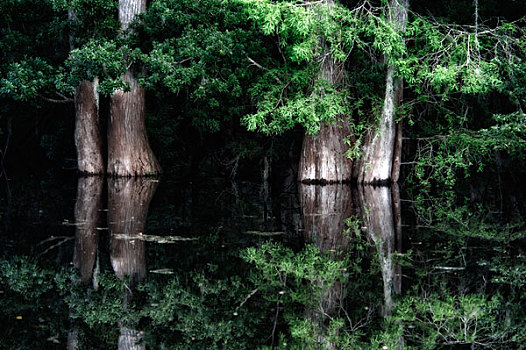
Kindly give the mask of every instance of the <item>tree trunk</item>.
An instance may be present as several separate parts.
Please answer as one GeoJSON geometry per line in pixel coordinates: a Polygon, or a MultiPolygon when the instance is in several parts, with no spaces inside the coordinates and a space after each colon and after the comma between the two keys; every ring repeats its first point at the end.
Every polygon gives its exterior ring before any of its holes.
{"type": "MultiPolygon", "coordinates": [[[[348,120],[346,116],[339,116],[337,121],[332,125],[327,125],[323,124],[317,136],[305,133],[300,161],[298,180],[303,183],[312,184],[342,183],[350,180],[352,175],[352,161],[345,154],[348,147],[344,141],[350,134],[350,129],[348,120]]],[[[320,45],[323,49],[323,59],[320,70],[320,78],[335,86],[343,82],[343,64],[335,62],[330,54],[330,50],[322,38],[320,45]]],[[[325,0],[326,5],[328,9],[334,4],[334,0],[325,0]]]]}
{"type": "Polygon", "coordinates": [[[102,155],[102,142],[99,118],[99,105],[97,87],[98,83],[96,79],[94,82],[83,80],[77,87],[75,93],[75,129],[74,133],[77,156],[78,171],[82,174],[87,175],[99,175],[104,174],[104,163],[102,155]]]}
{"type": "MultiPolygon", "coordinates": [[[[400,161],[400,153],[395,153],[395,145],[401,150],[401,129],[399,139],[397,136],[397,130],[395,119],[396,109],[400,102],[403,86],[401,81],[395,77],[396,66],[390,65],[387,68],[385,96],[384,102],[378,126],[371,129],[365,139],[362,159],[356,163],[356,175],[358,183],[380,185],[385,185],[398,180],[400,161]]],[[[408,11],[408,0],[391,0],[389,4],[389,19],[397,31],[403,32],[406,26],[408,11]]]]}
{"type": "Polygon", "coordinates": [[[111,263],[115,273],[118,278],[130,277],[130,289],[138,282],[146,276],[145,243],[140,237],[143,233],[149,205],[157,186],[157,182],[149,181],[143,178],[121,178],[117,179],[111,178],[108,181],[108,214],[109,228],[111,239],[111,263]]]}
{"type": "Polygon", "coordinates": [[[303,183],[312,184],[329,184],[347,182],[351,180],[352,170],[352,161],[345,155],[347,147],[343,140],[350,135],[350,128],[346,119],[335,125],[322,125],[318,135],[305,134],[299,168],[299,181],[303,183]]]}
{"type": "MultiPolygon", "coordinates": [[[[99,117],[99,96],[97,91],[98,79],[95,78],[94,81],[85,80],[80,82],[76,89],[74,94],[75,114],[75,125],[74,136],[77,155],[77,168],[80,173],[84,175],[99,175],[104,174],[104,163],[102,153],[102,141],[99,117]]],[[[71,21],[77,21],[74,10],[68,9],[68,19],[71,21]]],[[[69,34],[69,42],[70,50],[74,50],[74,42],[73,34],[69,34]]]]}
{"type": "MultiPolygon", "coordinates": [[[[130,85],[130,91],[118,90],[112,95],[111,114],[108,130],[108,174],[117,177],[148,176],[158,175],[161,171],[160,166],[150,147],[147,136],[145,122],[145,90],[139,86],[133,70],[129,69],[122,79],[130,85]]],[[[146,10],[146,0],[119,0],[119,17],[123,30],[127,29],[134,16],[146,10]]]]}

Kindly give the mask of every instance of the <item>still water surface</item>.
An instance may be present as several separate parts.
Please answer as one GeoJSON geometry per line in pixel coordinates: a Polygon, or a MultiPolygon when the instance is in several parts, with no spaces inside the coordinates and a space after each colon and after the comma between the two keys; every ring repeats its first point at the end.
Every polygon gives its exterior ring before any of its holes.
{"type": "Polygon", "coordinates": [[[289,186],[280,191],[252,182],[231,183],[220,177],[192,181],[84,178],[50,175],[11,181],[2,202],[2,265],[0,273],[0,348],[5,349],[147,349],[390,349],[523,348],[526,340],[524,226],[519,215],[514,221],[493,213],[493,209],[468,202],[419,198],[407,190],[401,192],[398,187],[320,186],[309,185],[289,186]]]}

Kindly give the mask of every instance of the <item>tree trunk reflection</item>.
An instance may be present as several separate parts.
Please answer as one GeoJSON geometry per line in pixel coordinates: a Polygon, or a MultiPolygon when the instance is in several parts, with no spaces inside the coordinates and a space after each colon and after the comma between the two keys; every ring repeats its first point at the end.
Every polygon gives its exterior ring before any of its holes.
{"type": "Polygon", "coordinates": [[[401,287],[401,267],[393,260],[395,252],[401,248],[401,225],[400,208],[398,187],[395,183],[391,188],[385,186],[379,187],[367,186],[359,187],[356,196],[358,203],[358,207],[369,239],[375,244],[381,269],[384,289],[384,306],[381,315],[386,316],[391,313],[393,306],[393,301],[392,297],[393,293],[400,293],[401,287]],[[393,198],[397,199],[393,206],[393,198]]]}
{"type": "MultiPolygon", "coordinates": [[[[98,287],[97,277],[95,271],[98,264],[98,249],[99,234],[97,228],[101,221],[103,178],[96,176],[91,176],[87,177],[80,177],[78,180],[76,201],[74,210],[75,224],[75,242],[73,256],[73,265],[79,271],[81,282],[87,285],[92,281],[94,290],[98,287]]],[[[68,335],[67,342],[67,350],[80,349],[77,323],[73,321],[73,326],[68,335]]]]}
{"type": "Polygon", "coordinates": [[[144,241],[139,239],[134,239],[134,236],[140,236],[143,232],[149,205],[158,183],[145,178],[109,178],[108,183],[108,214],[109,228],[111,239],[111,263],[117,277],[121,278],[129,277],[132,286],[145,277],[146,273],[145,250],[144,241]]]}
{"type": "MultiPolygon", "coordinates": [[[[88,177],[78,178],[77,196],[74,210],[76,227],[75,238],[75,246],[73,258],[73,264],[79,271],[82,282],[86,284],[92,279],[95,262],[97,258],[98,232],[97,228],[100,223],[100,219],[102,204],[102,200],[103,178],[99,177],[92,176],[88,177]]],[[[97,282],[94,281],[94,287],[97,282]]]]}
{"type": "MultiPolygon", "coordinates": [[[[307,242],[313,243],[323,252],[330,253],[336,259],[342,259],[347,252],[349,244],[349,238],[345,231],[345,220],[351,216],[353,210],[350,186],[338,184],[323,186],[301,184],[300,189],[300,202],[304,219],[305,238],[307,242]]],[[[335,345],[325,340],[326,324],[331,316],[336,316],[345,297],[343,283],[338,282],[324,288],[325,291],[320,300],[315,303],[320,306],[316,309],[306,310],[307,316],[313,323],[318,325],[319,333],[316,340],[331,350],[335,345]]]]}
{"type": "MultiPolygon", "coordinates": [[[[146,276],[145,244],[144,240],[139,239],[143,232],[150,202],[157,186],[157,182],[144,178],[109,178],[108,183],[108,216],[111,245],[110,251],[111,263],[117,278],[129,278],[130,288],[125,298],[125,309],[131,296],[131,292],[140,280],[146,276]]],[[[126,320],[122,320],[120,327],[120,335],[118,345],[118,350],[139,349],[145,349],[144,345],[137,344],[142,337],[142,333],[133,329],[126,320]]]]}

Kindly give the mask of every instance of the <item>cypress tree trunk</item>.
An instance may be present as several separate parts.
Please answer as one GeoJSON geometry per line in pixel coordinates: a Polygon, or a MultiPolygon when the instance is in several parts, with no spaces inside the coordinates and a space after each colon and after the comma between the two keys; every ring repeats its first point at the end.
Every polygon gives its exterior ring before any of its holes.
{"type": "MultiPolygon", "coordinates": [[[[77,167],[79,172],[84,175],[99,175],[104,173],[104,163],[102,153],[102,140],[99,119],[99,97],[97,91],[98,81],[95,77],[94,81],[85,80],[79,83],[74,93],[75,115],[75,124],[74,135],[77,157],[77,167]]],[[[76,21],[76,17],[73,9],[68,9],[68,17],[70,21],[76,21]]],[[[69,39],[70,50],[74,50],[74,41],[73,34],[70,34],[69,39]]]]}
{"type": "MultiPolygon", "coordinates": [[[[145,90],[138,85],[133,69],[128,69],[123,78],[130,86],[130,91],[118,90],[112,95],[111,115],[108,127],[108,174],[117,177],[129,177],[134,176],[157,175],[161,172],[160,166],[150,147],[147,136],[145,124],[145,90]]],[[[119,0],[119,19],[122,25],[122,30],[127,29],[134,16],[146,10],[146,0],[119,0]]]]}
{"type": "MultiPolygon", "coordinates": [[[[299,181],[305,183],[340,183],[351,179],[352,171],[352,161],[345,154],[347,148],[344,139],[350,135],[350,130],[348,120],[346,116],[340,116],[335,124],[331,125],[322,125],[318,135],[305,134],[303,144],[298,176],[299,181]]],[[[319,44],[323,49],[320,77],[332,85],[337,85],[343,82],[343,64],[336,63],[330,54],[330,50],[327,46],[323,39],[319,44]]],[[[325,4],[329,10],[334,3],[334,0],[326,0],[325,4]]]]}
{"type": "MultiPolygon", "coordinates": [[[[362,158],[355,165],[356,176],[359,183],[381,185],[398,181],[400,163],[401,149],[401,127],[398,135],[395,120],[396,109],[401,99],[403,86],[401,81],[395,77],[395,69],[397,68],[390,64],[387,68],[386,85],[384,102],[378,127],[371,129],[365,139],[362,158]]],[[[389,4],[389,18],[396,30],[403,32],[406,26],[408,11],[408,0],[391,0],[389,4]]]]}
{"type": "Polygon", "coordinates": [[[77,156],[78,171],[82,174],[87,175],[99,175],[104,173],[104,164],[102,154],[102,140],[99,119],[99,102],[97,88],[98,82],[96,78],[93,82],[86,80],[80,82],[75,92],[75,129],[74,133],[77,156]]]}

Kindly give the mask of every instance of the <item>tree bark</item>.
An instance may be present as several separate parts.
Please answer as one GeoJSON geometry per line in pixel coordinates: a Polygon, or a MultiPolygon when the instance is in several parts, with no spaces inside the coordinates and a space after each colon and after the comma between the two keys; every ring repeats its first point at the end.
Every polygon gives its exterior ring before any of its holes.
{"type": "MultiPolygon", "coordinates": [[[[298,180],[303,183],[325,184],[328,183],[341,183],[351,180],[352,172],[352,161],[345,154],[348,147],[344,141],[350,134],[350,128],[347,116],[339,116],[335,124],[329,125],[323,124],[317,136],[305,133],[300,161],[298,180]]],[[[343,64],[335,62],[325,41],[323,39],[319,42],[323,52],[319,78],[323,79],[333,86],[337,86],[343,82],[343,64]]],[[[334,4],[334,0],[326,0],[325,5],[328,9],[334,4]]]]}
{"type": "Polygon", "coordinates": [[[121,325],[120,330],[120,335],[118,341],[118,350],[145,350],[146,348],[145,344],[141,343],[142,338],[144,337],[144,333],[121,325]]]}
{"type": "MultiPolygon", "coordinates": [[[[395,121],[396,109],[399,104],[401,99],[403,86],[401,80],[395,77],[396,66],[390,65],[387,68],[385,93],[384,102],[378,126],[371,128],[365,138],[362,159],[356,163],[355,170],[358,183],[380,185],[385,185],[398,181],[400,161],[399,157],[401,153],[395,153],[395,144],[401,151],[401,133],[397,138],[397,126],[395,121]]],[[[408,0],[391,0],[389,3],[389,19],[397,31],[404,32],[406,27],[408,12],[408,0]]]]}
{"type": "MultiPolygon", "coordinates": [[[[75,114],[75,126],[74,135],[77,157],[77,168],[79,172],[84,175],[99,175],[104,174],[104,163],[102,153],[102,139],[99,118],[99,96],[97,91],[98,79],[92,81],[86,80],[80,82],[76,89],[74,94],[75,114]]],[[[74,10],[68,9],[68,19],[71,21],[77,21],[74,10]]],[[[74,50],[74,41],[73,34],[70,32],[69,39],[70,50],[74,50]]]]}
{"type": "MultiPolygon", "coordinates": [[[[149,145],[145,123],[145,90],[138,85],[133,69],[129,69],[122,79],[130,85],[130,91],[126,92],[121,89],[116,91],[112,96],[110,121],[108,127],[108,174],[115,177],[152,176],[160,174],[161,168],[149,145]]],[[[134,16],[146,10],[146,0],[119,0],[119,17],[123,30],[127,29],[134,16]]]]}
{"type": "Polygon", "coordinates": [[[104,163],[102,155],[102,140],[99,119],[99,102],[97,88],[98,83],[96,79],[92,82],[87,80],[80,82],[75,92],[75,129],[74,133],[77,156],[78,171],[82,174],[87,175],[99,175],[104,174],[104,163]]]}

